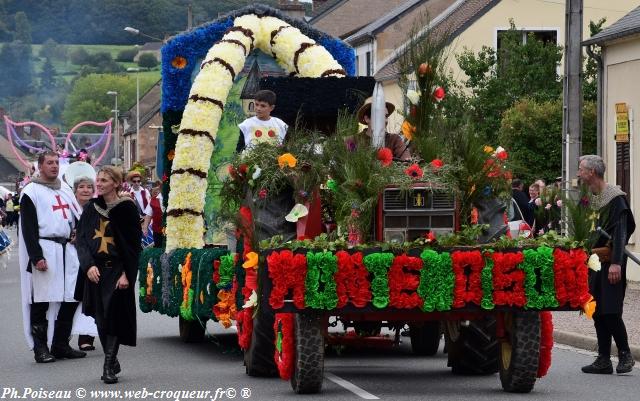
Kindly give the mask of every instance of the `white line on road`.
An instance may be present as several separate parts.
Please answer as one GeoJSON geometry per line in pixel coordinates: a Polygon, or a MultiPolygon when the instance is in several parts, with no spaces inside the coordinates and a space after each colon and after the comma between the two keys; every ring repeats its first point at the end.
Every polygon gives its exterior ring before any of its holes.
{"type": "Polygon", "coordinates": [[[354,393],[355,394],[364,399],[378,399],[380,398],[362,389],[354,384],[335,375],[329,372],[325,372],[324,376],[331,381],[354,393]]]}

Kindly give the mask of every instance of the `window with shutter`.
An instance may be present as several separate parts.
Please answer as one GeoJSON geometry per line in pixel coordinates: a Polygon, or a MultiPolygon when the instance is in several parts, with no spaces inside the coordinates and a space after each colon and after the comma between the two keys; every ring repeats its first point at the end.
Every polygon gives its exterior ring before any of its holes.
{"type": "Polygon", "coordinates": [[[631,203],[630,194],[630,145],[627,141],[627,143],[616,143],[616,183],[627,195],[627,200],[631,203]]]}

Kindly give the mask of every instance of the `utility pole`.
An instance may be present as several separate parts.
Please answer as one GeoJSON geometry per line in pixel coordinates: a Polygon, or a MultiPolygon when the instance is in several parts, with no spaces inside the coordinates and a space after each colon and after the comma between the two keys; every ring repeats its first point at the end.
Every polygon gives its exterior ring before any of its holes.
{"type": "Polygon", "coordinates": [[[583,97],[582,92],[582,52],[583,10],[583,0],[566,0],[565,58],[564,65],[563,100],[563,133],[562,166],[563,187],[565,191],[571,191],[577,187],[577,181],[576,177],[578,165],[578,159],[581,154],[582,116],[583,97]]]}

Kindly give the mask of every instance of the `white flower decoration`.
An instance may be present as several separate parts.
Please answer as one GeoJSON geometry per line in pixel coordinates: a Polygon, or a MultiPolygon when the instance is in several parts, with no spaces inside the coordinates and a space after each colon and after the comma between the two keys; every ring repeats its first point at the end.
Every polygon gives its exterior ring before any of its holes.
{"type": "Polygon", "coordinates": [[[407,97],[410,102],[414,105],[417,105],[419,101],[420,97],[420,93],[418,91],[414,90],[408,90],[407,93],[407,97]]]}
{"type": "Polygon", "coordinates": [[[286,221],[292,222],[296,222],[301,218],[308,215],[308,208],[301,204],[296,204],[285,218],[286,221]]]}
{"type": "Polygon", "coordinates": [[[244,309],[253,307],[257,305],[257,294],[255,290],[252,290],[252,292],[246,303],[241,307],[244,309]]]}
{"type": "Polygon", "coordinates": [[[254,180],[260,177],[262,170],[259,166],[255,166],[255,170],[253,174],[252,175],[252,179],[254,180]]]}
{"type": "Polygon", "coordinates": [[[590,269],[597,272],[601,270],[601,263],[598,255],[594,253],[589,257],[588,262],[587,264],[590,269]]]}

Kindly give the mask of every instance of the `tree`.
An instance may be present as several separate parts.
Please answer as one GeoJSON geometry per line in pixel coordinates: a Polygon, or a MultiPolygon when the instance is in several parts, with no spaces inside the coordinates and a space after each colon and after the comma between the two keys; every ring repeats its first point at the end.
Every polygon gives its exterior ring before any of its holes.
{"type": "MultiPolygon", "coordinates": [[[[598,67],[596,62],[592,57],[588,57],[585,66],[583,77],[583,95],[585,101],[597,101],[597,81],[598,67]]],[[[606,22],[606,18],[602,18],[597,22],[589,21],[590,38],[601,31],[604,24],[606,22]]],[[[593,46],[592,52],[597,56],[601,56],[601,51],[599,47],[593,46]]]]}
{"type": "Polygon", "coordinates": [[[29,20],[25,12],[20,11],[15,14],[15,29],[14,40],[19,41],[25,44],[32,44],[31,27],[29,20]]]}
{"type": "Polygon", "coordinates": [[[50,58],[46,58],[46,60],[42,67],[42,71],[40,74],[41,79],[40,84],[41,88],[48,89],[54,88],[56,85],[56,77],[57,73],[50,58]]]}
{"type": "Polygon", "coordinates": [[[123,62],[133,62],[138,50],[134,48],[129,48],[131,49],[126,49],[121,51],[117,54],[116,61],[123,62]]]}
{"type": "Polygon", "coordinates": [[[32,61],[31,46],[20,41],[16,41],[9,43],[5,43],[0,51],[0,60],[3,60],[2,68],[0,68],[0,96],[5,97],[20,97],[26,95],[30,91],[32,83],[32,61]]]}
{"type": "Polygon", "coordinates": [[[150,53],[145,53],[141,54],[138,60],[138,66],[142,68],[146,68],[151,69],[155,68],[158,64],[158,62],[154,54],[150,53]]]}
{"type": "Polygon", "coordinates": [[[91,57],[87,51],[83,47],[75,48],[69,52],[69,59],[73,65],[83,65],[90,64],[91,57]]]}
{"type": "Polygon", "coordinates": [[[39,56],[46,59],[52,59],[57,56],[56,55],[57,53],[58,43],[54,40],[50,38],[43,43],[39,53],[39,56]]]}
{"type": "Polygon", "coordinates": [[[118,92],[118,108],[121,110],[126,110],[135,104],[135,83],[133,79],[127,76],[104,74],[100,75],[96,74],[91,74],[76,80],[67,98],[63,114],[63,120],[65,125],[72,126],[79,122],[87,120],[98,121],[103,121],[113,116],[112,110],[114,106],[114,100],[112,96],[105,94],[109,91],[114,91],[118,92]]]}
{"type": "Polygon", "coordinates": [[[477,133],[484,137],[487,142],[494,144],[500,127],[503,113],[519,100],[528,97],[540,101],[548,101],[556,99],[561,95],[562,87],[557,71],[562,55],[560,47],[554,44],[541,42],[531,35],[527,37],[526,43],[522,44],[522,32],[516,29],[512,20],[509,30],[500,35],[501,45],[497,52],[485,45],[477,55],[467,50],[457,57],[458,63],[468,79],[463,83],[472,94],[469,100],[472,117],[471,121],[477,133]]]}

